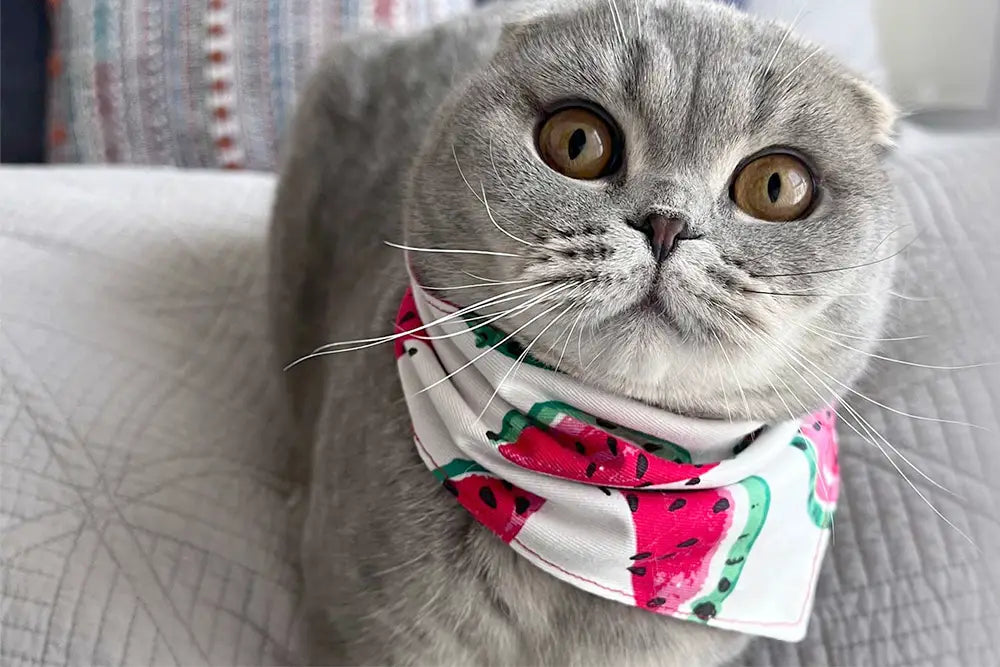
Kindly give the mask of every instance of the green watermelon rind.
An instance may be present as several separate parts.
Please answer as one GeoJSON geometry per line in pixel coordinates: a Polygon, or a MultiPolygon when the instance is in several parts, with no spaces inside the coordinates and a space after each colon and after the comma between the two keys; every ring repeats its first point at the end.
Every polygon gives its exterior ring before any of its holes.
{"type": "Polygon", "coordinates": [[[723,603],[735,588],[750,552],[766,521],[769,509],[771,496],[769,488],[765,480],[757,476],[752,476],[739,483],[745,488],[749,501],[748,515],[741,533],[726,555],[725,564],[719,576],[718,582],[727,581],[728,585],[722,591],[718,585],[709,593],[692,602],[691,609],[696,609],[706,604],[711,604],[715,611],[710,618],[702,618],[692,612],[688,620],[705,623],[720,612],[723,603]]]}
{"type": "Polygon", "coordinates": [[[465,475],[475,473],[493,475],[489,471],[474,461],[456,458],[444,465],[432,470],[432,474],[440,483],[447,479],[454,479],[459,478],[465,475]]]}
{"type": "Polygon", "coordinates": [[[816,486],[818,474],[818,454],[814,445],[810,439],[799,433],[793,439],[791,444],[804,453],[809,467],[809,474],[807,506],[807,511],[812,523],[822,530],[828,528],[832,525],[834,509],[821,502],[816,496],[816,486]]]}
{"type": "Polygon", "coordinates": [[[554,369],[538,360],[530,354],[526,354],[522,359],[521,356],[524,352],[524,347],[509,335],[496,328],[489,325],[479,325],[474,322],[483,318],[472,311],[462,316],[466,324],[473,331],[475,338],[475,344],[477,348],[492,348],[497,352],[515,361],[519,359],[525,364],[552,371],[554,369]]]}
{"type": "MultiPolygon", "coordinates": [[[[527,415],[515,410],[510,411],[504,416],[498,438],[503,443],[515,443],[524,429],[533,426],[544,430],[552,425],[559,416],[566,415],[599,429],[604,429],[597,422],[597,418],[560,401],[548,401],[534,404],[527,415]]],[[[660,457],[686,464],[691,464],[692,460],[690,452],[677,444],[617,425],[614,429],[614,434],[634,443],[646,443],[656,445],[660,448],[655,454],[660,457]]]]}

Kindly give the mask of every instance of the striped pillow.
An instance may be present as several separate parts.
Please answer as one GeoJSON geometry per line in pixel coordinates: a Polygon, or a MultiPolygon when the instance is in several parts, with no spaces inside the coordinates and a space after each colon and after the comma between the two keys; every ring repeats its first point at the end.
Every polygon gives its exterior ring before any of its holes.
{"type": "Polygon", "coordinates": [[[49,65],[49,160],[55,162],[102,162],[273,170],[275,166],[278,142],[289,122],[296,95],[319,56],[336,36],[374,28],[400,31],[418,27],[472,7],[475,0],[49,0],[54,36],[49,65]]]}

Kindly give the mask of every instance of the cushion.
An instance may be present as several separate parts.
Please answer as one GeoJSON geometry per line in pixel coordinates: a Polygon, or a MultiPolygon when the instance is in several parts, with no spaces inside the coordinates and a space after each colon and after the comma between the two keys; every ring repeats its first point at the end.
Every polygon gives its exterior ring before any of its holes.
{"type": "Polygon", "coordinates": [[[296,96],[318,58],[336,36],[366,30],[406,31],[470,8],[475,0],[76,0],[53,2],[54,39],[50,87],[49,147],[51,162],[101,162],[208,167],[274,169],[279,142],[291,118],[296,96]]]}

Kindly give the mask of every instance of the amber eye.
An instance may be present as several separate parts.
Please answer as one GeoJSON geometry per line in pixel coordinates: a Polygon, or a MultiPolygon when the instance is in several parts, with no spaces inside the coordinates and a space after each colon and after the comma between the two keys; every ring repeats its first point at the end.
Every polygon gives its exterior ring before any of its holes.
{"type": "Polygon", "coordinates": [[[558,111],[548,118],[541,127],[537,140],[540,155],[551,168],[568,177],[576,179],[595,179],[605,175],[616,166],[616,131],[607,120],[596,112],[584,107],[571,107],[558,111]]]}
{"type": "Polygon", "coordinates": [[[785,222],[799,219],[810,213],[815,197],[815,188],[812,172],[802,159],[788,153],[774,152],[751,160],[738,171],[732,187],[732,199],[741,210],[755,218],[770,222],[785,222]]]}

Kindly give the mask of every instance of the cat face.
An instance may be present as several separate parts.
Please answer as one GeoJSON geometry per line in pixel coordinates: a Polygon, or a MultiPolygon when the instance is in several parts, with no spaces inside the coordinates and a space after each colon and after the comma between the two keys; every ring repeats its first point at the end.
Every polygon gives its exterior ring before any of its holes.
{"type": "Polygon", "coordinates": [[[591,384],[681,412],[703,416],[781,417],[829,402],[863,368],[865,341],[880,329],[898,237],[890,187],[879,161],[893,119],[890,104],[833,60],[772,24],[765,24],[724,7],[698,2],[617,2],[617,11],[606,1],[564,3],[505,28],[492,63],[446,101],[412,170],[406,213],[407,241],[414,246],[488,251],[501,254],[410,254],[418,280],[429,286],[482,285],[442,291],[447,298],[463,305],[536,284],[484,313],[526,305],[497,323],[540,359],[591,384]]]}

